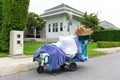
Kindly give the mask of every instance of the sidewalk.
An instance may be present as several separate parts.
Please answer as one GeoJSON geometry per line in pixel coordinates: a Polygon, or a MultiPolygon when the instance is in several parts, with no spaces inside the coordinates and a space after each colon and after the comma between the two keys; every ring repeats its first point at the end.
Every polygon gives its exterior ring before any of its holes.
{"type": "Polygon", "coordinates": [[[32,56],[21,55],[19,56],[14,56],[8,57],[0,58],[0,76],[3,76],[16,73],[29,70],[37,67],[38,66],[37,62],[34,62],[33,64],[32,57],[32,56]]]}
{"type": "Polygon", "coordinates": [[[114,53],[120,51],[120,47],[113,47],[111,48],[101,48],[95,49],[93,50],[100,51],[106,53],[114,53]]]}

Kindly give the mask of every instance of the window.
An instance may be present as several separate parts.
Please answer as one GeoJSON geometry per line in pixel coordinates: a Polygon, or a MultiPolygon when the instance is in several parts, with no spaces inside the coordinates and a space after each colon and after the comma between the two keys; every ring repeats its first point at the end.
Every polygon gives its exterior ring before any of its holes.
{"type": "Polygon", "coordinates": [[[56,23],[56,32],[58,32],[58,23],[56,23]]]}
{"type": "Polygon", "coordinates": [[[67,31],[69,32],[70,31],[70,27],[68,25],[67,31]]]}
{"type": "Polygon", "coordinates": [[[55,32],[55,23],[53,23],[53,32],[55,32]]]}
{"type": "Polygon", "coordinates": [[[60,31],[63,31],[63,23],[61,21],[60,26],[60,31]]]}
{"type": "Polygon", "coordinates": [[[48,28],[48,32],[51,32],[51,25],[49,24],[48,28]]]}

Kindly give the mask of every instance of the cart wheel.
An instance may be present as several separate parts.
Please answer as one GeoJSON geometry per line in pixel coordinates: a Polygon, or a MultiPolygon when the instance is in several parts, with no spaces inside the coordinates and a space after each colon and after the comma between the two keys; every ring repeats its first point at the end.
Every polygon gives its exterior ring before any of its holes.
{"type": "Polygon", "coordinates": [[[44,72],[44,67],[43,66],[39,66],[37,69],[37,72],[40,73],[44,72]]]}
{"type": "Polygon", "coordinates": [[[61,68],[59,69],[64,70],[64,68],[66,64],[64,64],[59,67],[61,68]]]}
{"type": "Polygon", "coordinates": [[[73,63],[70,63],[69,68],[69,70],[74,71],[78,70],[77,69],[77,64],[75,62],[71,62],[73,63]]]}

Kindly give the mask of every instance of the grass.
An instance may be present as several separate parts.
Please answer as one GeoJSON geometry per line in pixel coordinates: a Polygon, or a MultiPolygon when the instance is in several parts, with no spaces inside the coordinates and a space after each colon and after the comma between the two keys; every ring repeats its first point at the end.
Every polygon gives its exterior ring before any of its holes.
{"type": "Polygon", "coordinates": [[[3,57],[7,57],[7,53],[4,52],[0,52],[0,58],[3,57]]]}
{"type": "MultiPolygon", "coordinates": [[[[24,54],[29,55],[33,55],[36,50],[40,47],[45,44],[49,44],[53,42],[42,42],[28,41],[30,42],[26,41],[24,43],[24,54]]],[[[104,55],[105,53],[93,50],[96,48],[97,48],[97,43],[95,43],[91,42],[93,43],[88,43],[87,50],[87,54],[88,52],[89,57],[94,57],[104,55]]],[[[5,57],[8,55],[5,53],[0,52],[0,57],[5,57]]]]}
{"type": "Polygon", "coordinates": [[[45,44],[49,44],[53,42],[41,42],[29,41],[30,42],[26,41],[24,43],[24,54],[29,55],[33,55],[36,50],[40,47],[45,44]]]}
{"type": "Polygon", "coordinates": [[[88,43],[87,50],[88,56],[91,57],[95,57],[103,55],[105,55],[105,53],[98,51],[93,50],[96,48],[98,48],[97,45],[97,43],[90,42],[92,43],[88,43]]]}

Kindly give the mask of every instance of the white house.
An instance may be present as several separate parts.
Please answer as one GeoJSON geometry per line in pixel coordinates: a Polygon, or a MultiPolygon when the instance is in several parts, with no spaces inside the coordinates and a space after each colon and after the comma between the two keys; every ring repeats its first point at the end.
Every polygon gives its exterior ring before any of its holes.
{"type": "Polygon", "coordinates": [[[64,36],[74,34],[75,30],[81,25],[78,19],[83,15],[83,12],[77,10],[65,4],[61,4],[57,6],[47,10],[46,9],[44,13],[40,15],[46,22],[45,28],[43,29],[41,33],[41,37],[48,38],[58,38],[60,36],[64,36]],[[70,14],[73,16],[70,16],[71,19],[72,17],[72,25],[69,25],[69,15],[70,14]]]}

